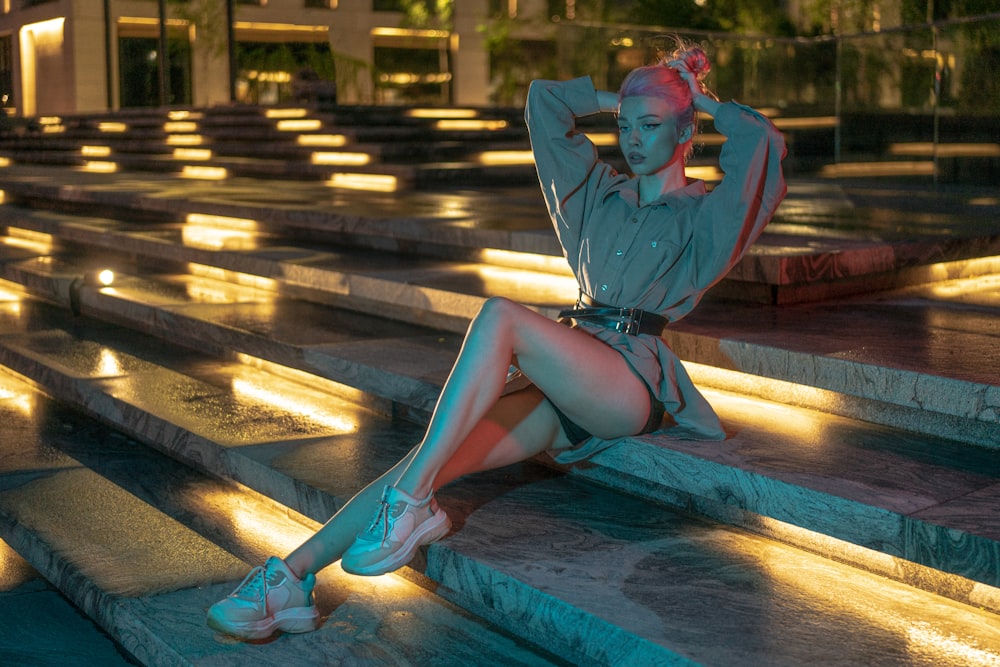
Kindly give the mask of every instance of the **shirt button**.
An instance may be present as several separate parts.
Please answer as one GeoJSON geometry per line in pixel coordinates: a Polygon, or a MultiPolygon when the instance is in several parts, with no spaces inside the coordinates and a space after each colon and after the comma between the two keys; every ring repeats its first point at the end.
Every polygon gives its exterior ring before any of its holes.
{"type": "Polygon", "coordinates": [[[638,222],[638,218],[639,217],[635,216],[631,218],[631,222],[633,223],[637,223],[638,222]]]}
{"type": "Polygon", "coordinates": [[[623,255],[623,251],[620,249],[616,251],[616,255],[618,256],[622,256],[623,255]]]}
{"type": "Polygon", "coordinates": [[[652,241],[651,244],[652,247],[655,248],[657,247],[657,241],[652,241]]]}
{"type": "Polygon", "coordinates": [[[604,284],[601,286],[601,290],[603,291],[607,291],[608,287],[606,284],[604,284]]]}

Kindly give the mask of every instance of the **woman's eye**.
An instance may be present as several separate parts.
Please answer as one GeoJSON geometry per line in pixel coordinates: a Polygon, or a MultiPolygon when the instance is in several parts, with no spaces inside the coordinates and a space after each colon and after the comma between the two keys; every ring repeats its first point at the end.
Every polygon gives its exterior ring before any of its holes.
{"type": "Polygon", "coordinates": [[[651,130],[656,129],[661,125],[659,124],[644,124],[642,129],[651,130]]]}

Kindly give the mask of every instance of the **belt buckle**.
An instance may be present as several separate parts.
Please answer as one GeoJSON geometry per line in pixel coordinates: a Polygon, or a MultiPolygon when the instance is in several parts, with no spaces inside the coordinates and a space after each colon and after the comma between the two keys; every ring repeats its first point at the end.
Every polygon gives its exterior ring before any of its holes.
{"type": "Polygon", "coordinates": [[[616,327],[617,331],[625,333],[629,335],[636,335],[639,330],[641,318],[641,310],[639,317],[636,317],[636,309],[632,308],[621,308],[619,316],[619,321],[616,327]]]}

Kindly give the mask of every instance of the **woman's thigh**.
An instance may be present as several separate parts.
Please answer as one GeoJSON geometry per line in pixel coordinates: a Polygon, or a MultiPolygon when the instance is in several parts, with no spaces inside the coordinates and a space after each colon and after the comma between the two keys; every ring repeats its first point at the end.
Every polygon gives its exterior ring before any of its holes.
{"type": "Polygon", "coordinates": [[[550,400],[572,420],[595,436],[606,438],[618,437],[638,432],[646,423],[650,410],[649,391],[646,385],[632,370],[622,355],[606,344],[580,329],[572,328],[549,319],[529,309],[504,299],[497,299],[489,306],[499,312],[487,314],[503,319],[512,330],[512,346],[519,368],[550,400]]]}

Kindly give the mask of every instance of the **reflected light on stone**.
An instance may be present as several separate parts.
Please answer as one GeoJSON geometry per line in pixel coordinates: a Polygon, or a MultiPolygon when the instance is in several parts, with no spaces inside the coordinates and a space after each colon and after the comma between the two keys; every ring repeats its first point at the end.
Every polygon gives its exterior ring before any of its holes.
{"type": "Polygon", "coordinates": [[[188,263],[187,268],[188,272],[193,275],[236,284],[242,286],[274,292],[278,286],[275,280],[249,274],[227,270],[222,268],[193,263],[188,263]]]}
{"type": "Polygon", "coordinates": [[[108,376],[117,376],[122,374],[122,366],[118,357],[113,350],[106,348],[101,348],[98,364],[98,371],[101,375],[108,376]]]}
{"type": "MultiPolygon", "coordinates": [[[[984,606],[995,609],[1000,590],[971,582],[961,577],[933,570],[889,555],[766,517],[760,517],[762,532],[807,550],[832,557],[817,568],[815,555],[775,545],[765,546],[759,555],[767,564],[770,575],[803,592],[823,607],[843,610],[851,615],[861,616],[891,634],[908,640],[913,654],[923,657],[922,664],[959,665],[966,667],[977,665],[1000,666],[1000,653],[974,645],[974,639],[965,640],[952,632],[955,628],[963,628],[970,617],[986,613],[971,607],[966,609],[947,599],[884,576],[904,571],[914,577],[929,577],[939,589],[947,588],[949,580],[954,590],[978,589],[984,606]],[[909,613],[894,613],[892,605],[912,606],[921,604],[934,610],[933,624],[930,619],[915,625],[909,613]],[[871,605],[864,600],[873,595],[886,604],[871,605]],[[864,591],[864,596],[852,595],[853,590],[864,591]]],[[[981,604],[975,600],[969,600],[974,605],[981,604]]]]}
{"type": "Polygon", "coordinates": [[[221,167],[216,167],[192,165],[185,165],[182,169],[180,175],[184,178],[203,180],[225,180],[228,176],[228,169],[221,167]]]}
{"type": "Polygon", "coordinates": [[[236,353],[235,358],[242,364],[254,369],[268,373],[309,387],[314,390],[330,396],[335,396],[383,413],[388,414],[391,410],[391,402],[385,399],[385,406],[376,405],[379,400],[372,395],[354,387],[325,378],[300,370],[269,361],[243,353],[236,353]]]}
{"type": "Polygon", "coordinates": [[[479,260],[485,263],[514,268],[570,276],[571,271],[565,257],[488,248],[484,248],[479,253],[479,260]]]}
{"type": "Polygon", "coordinates": [[[125,123],[109,121],[105,121],[98,124],[98,128],[100,132],[111,133],[122,133],[127,131],[128,127],[125,123]]]}
{"type": "Polygon", "coordinates": [[[198,505],[204,504],[223,516],[233,526],[237,537],[248,536],[251,543],[263,539],[273,553],[285,555],[306,541],[321,525],[287,507],[275,512],[276,503],[245,487],[222,491],[214,486],[212,490],[189,489],[185,492],[197,497],[198,505]]]}
{"type": "Polygon", "coordinates": [[[334,175],[325,183],[331,187],[355,190],[361,190],[383,192],[395,192],[398,188],[398,180],[395,176],[380,174],[339,173],[334,175]]]}
{"type": "Polygon", "coordinates": [[[358,427],[357,421],[348,415],[339,414],[331,412],[321,405],[314,404],[316,394],[313,388],[303,388],[302,394],[294,395],[289,394],[290,387],[286,385],[283,392],[278,392],[246,379],[234,378],[230,384],[235,395],[259,401],[283,410],[297,414],[342,433],[350,433],[356,431],[358,427]]]}
{"type": "Polygon", "coordinates": [[[954,298],[983,292],[1000,290],[1000,275],[994,274],[992,275],[984,275],[971,278],[951,280],[943,284],[930,286],[930,291],[936,296],[942,298],[954,298]]]}
{"type": "Polygon", "coordinates": [[[181,241],[187,247],[211,250],[253,250],[259,247],[258,239],[256,233],[237,230],[221,229],[217,227],[187,224],[182,228],[181,241]]]}
{"type": "Polygon", "coordinates": [[[113,173],[118,170],[118,166],[116,162],[110,161],[85,161],[81,168],[84,171],[95,173],[113,173]]]}
{"type": "Polygon", "coordinates": [[[225,229],[230,229],[246,231],[257,231],[259,227],[259,223],[253,219],[235,217],[223,216],[213,214],[197,213],[189,213],[186,217],[186,222],[190,224],[209,226],[225,229]]]}
{"type": "Polygon", "coordinates": [[[363,166],[371,163],[371,156],[365,153],[337,152],[314,152],[311,156],[311,163],[315,165],[359,166],[363,166]]]}
{"type": "MultiPolygon", "coordinates": [[[[11,165],[12,163],[11,159],[7,157],[4,157],[0,156],[0,167],[7,167],[11,165]]],[[[0,199],[0,203],[2,203],[2,199],[0,199]]]]}
{"type": "Polygon", "coordinates": [[[4,372],[0,372],[0,402],[7,408],[12,408],[26,417],[32,417],[36,407],[36,395],[22,383],[4,372]]]}
{"type": "Polygon", "coordinates": [[[706,396],[712,395],[712,403],[736,413],[746,414],[748,418],[755,422],[766,419],[766,427],[781,432],[819,438],[826,429],[824,414],[812,410],[835,413],[840,399],[838,393],[814,387],[711,366],[703,364],[685,361],[684,366],[694,383],[705,389],[706,396]]]}
{"type": "Polygon", "coordinates": [[[575,302],[579,294],[579,286],[575,279],[569,275],[557,275],[520,269],[513,269],[497,266],[478,266],[473,270],[485,281],[494,282],[513,283],[520,287],[528,288],[535,292],[557,299],[558,302],[567,304],[575,302]]]}
{"type": "Polygon", "coordinates": [[[23,229],[15,227],[7,227],[7,234],[3,239],[4,245],[7,245],[31,250],[40,254],[47,254],[52,252],[54,243],[54,237],[50,234],[23,229]]]}
{"type": "Polygon", "coordinates": [[[203,115],[201,112],[193,112],[189,110],[176,110],[168,112],[168,118],[174,121],[202,119],[203,115]]]}

